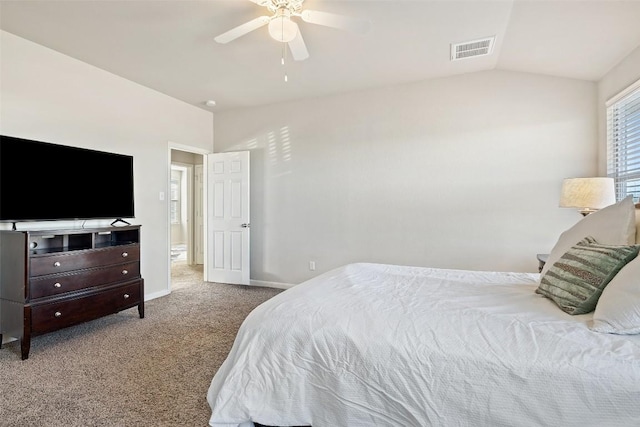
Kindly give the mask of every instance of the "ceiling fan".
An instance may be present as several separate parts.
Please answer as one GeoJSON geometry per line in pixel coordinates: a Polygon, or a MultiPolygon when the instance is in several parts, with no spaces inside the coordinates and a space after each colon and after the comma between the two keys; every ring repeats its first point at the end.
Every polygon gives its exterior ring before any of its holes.
{"type": "Polygon", "coordinates": [[[261,27],[268,24],[268,30],[271,37],[280,42],[287,43],[294,60],[301,61],[308,58],[309,54],[297,23],[292,18],[299,18],[308,23],[315,24],[361,33],[365,33],[369,31],[371,24],[368,20],[353,18],[337,14],[306,9],[302,10],[303,0],[249,0],[260,6],[266,7],[272,16],[261,16],[238,26],[216,37],[215,41],[222,44],[227,43],[261,27]]]}

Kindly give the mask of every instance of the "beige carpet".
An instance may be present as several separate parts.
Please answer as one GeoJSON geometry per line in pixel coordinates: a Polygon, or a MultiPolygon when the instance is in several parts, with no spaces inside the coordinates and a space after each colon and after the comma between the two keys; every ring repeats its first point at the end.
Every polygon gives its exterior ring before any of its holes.
{"type": "Polygon", "coordinates": [[[139,319],[136,308],[87,323],[33,338],[29,360],[20,360],[19,344],[15,341],[4,345],[0,353],[0,427],[49,426],[207,426],[210,413],[206,400],[207,389],[214,374],[226,357],[241,323],[252,309],[282,290],[202,282],[202,268],[190,267],[183,263],[172,267],[172,291],[170,295],[147,302],[145,306],[145,319],[139,319]]]}

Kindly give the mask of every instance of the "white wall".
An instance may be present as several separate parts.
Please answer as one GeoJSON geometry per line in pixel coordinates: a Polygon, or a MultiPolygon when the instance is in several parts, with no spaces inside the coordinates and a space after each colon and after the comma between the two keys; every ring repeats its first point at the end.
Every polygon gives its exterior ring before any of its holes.
{"type": "MultiPolygon", "coordinates": [[[[0,35],[0,133],[8,135],[125,154],[134,156],[135,203],[136,217],[131,223],[142,224],[141,266],[147,298],[165,294],[169,289],[169,245],[167,196],[163,202],[158,199],[160,191],[168,195],[169,141],[206,150],[213,151],[213,117],[211,113],[177,100],[3,31],[0,35]]],[[[19,223],[22,228],[61,227],[59,223],[19,223]]],[[[86,225],[104,225],[110,222],[90,221],[86,225]]],[[[64,225],[81,226],[80,222],[64,225]]],[[[0,224],[3,228],[9,228],[9,224],[0,224]]]]}
{"type": "Polygon", "coordinates": [[[606,101],[611,98],[632,84],[640,79],[640,47],[637,48],[605,75],[598,84],[598,108],[599,138],[599,159],[598,163],[600,174],[605,176],[607,172],[606,163],[606,101]]]}
{"type": "Polygon", "coordinates": [[[581,218],[576,211],[558,208],[560,186],[564,177],[593,175],[597,168],[596,84],[588,82],[505,71],[490,71],[381,89],[215,114],[216,152],[251,150],[251,279],[294,284],[347,262],[365,261],[451,268],[537,272],[536,253],[548,252],[561,232],[581,218]],[[308,271],[308,261],[316,261],[317,271],[308,271]]]}

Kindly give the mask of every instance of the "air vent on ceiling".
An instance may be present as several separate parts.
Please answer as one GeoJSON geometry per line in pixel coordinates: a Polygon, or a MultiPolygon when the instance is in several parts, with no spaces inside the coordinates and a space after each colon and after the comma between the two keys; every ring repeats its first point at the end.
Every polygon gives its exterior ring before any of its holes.
{"type": "Polygon", "coordinates": [[[495,36],[456,44],[451,44],[451,61],[458,60],[474,57],[488,55],[492,53],[495,40],[495,36]]]}

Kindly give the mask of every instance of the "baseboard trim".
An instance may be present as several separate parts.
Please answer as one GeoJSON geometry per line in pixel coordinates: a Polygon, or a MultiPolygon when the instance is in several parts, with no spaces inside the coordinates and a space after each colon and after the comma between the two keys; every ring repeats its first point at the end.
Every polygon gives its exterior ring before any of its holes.
{"type": "Polygon", "coordinates": [[[168,295],[171,293],[169,290],[164,290],[162,291],[161,291],[146,295],[145,296],[144,298],[145,302],[168,295]]]}
{"type": "Polygon", "coordinates": [[[291,288],[295,286],[295,284],[283,283],[279,282],[275,282],[256,280],[250,280],[250,285],[252,286],[265,287],[281,289],[287,289],[291,288]]]}
{"type": "Polygon", "coordinates": [[[2,345],[18,340],[18,338],[13,337],[3,336],[2,343],[2,345]]]}

